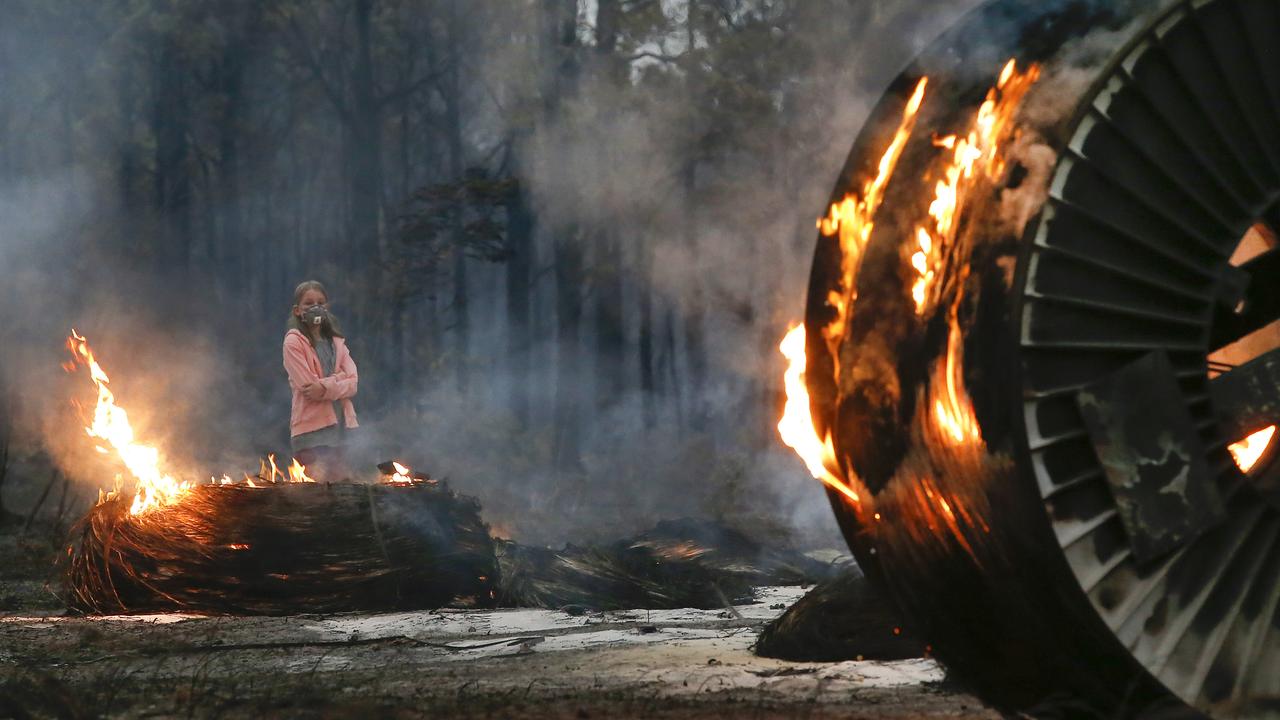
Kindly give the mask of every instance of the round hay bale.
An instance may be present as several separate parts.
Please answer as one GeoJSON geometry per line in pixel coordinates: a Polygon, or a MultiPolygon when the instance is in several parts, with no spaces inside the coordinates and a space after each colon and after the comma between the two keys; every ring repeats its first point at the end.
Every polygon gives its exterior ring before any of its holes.
{"type": "Polygon", "coordinates": [[[153,611],[271,614],[436,608],[447,604],[492,607],[499,578],[493,543],[479,513],[479,502],[432,484],[381,485],[282,483],[259,487],[244,485],[208,485],[195,488],[181,502],[136,516],[130,515],[128,498],[116,498],[97,505],[72,531],[73,543],[68,549],[68,601],[71,608],[92,613],[131,613],[153,611]]]}

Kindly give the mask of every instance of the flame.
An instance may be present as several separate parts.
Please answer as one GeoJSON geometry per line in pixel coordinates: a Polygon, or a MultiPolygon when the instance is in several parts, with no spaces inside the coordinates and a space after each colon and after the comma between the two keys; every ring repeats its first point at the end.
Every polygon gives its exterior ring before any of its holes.
{"type": "Polygon", "coordinates": [[[114,449],[117,455],[136,480],[136,492],[129,511],[134,515],[140,515],[152,509],[176,502],[193,487],[191,483],[177,480],[161,470],[158,449],[137,442],[125,409],[116,404],[114,395],[109,388],[109,378],[97,361],[86,339],[73,329],[67,340],[67,346],[73,357],[72,370],[77,364],[86,366],[97,389],[98,397],[91,425],[85,428],[89,436],[104,441],[114,449]]]}
{"type": "MultiPolygon", "coordinates": [[[[129,510],[132,515],[141,515],[149,510],[177,503],[195,485],[188,481],[180,481],[161,471],[158,450],[137,441],[125,410],[116,404],[114,395],[109,388],[109,378],[96,359],[86,339],[73,329],[66,344],[72,355],[72,360],[63,364],[63,368],[73,373],[80,364],[86,366],[99,394],[91,425],[85,428],[88,435],[112,447],[136,481],[136,491],[129,510]]],[[[306,474],[306,469],[295,458],[287,474],[278,467],[273,453],[260,461],[259,481],[270,483],[281,482],[312,483],[316,481],[306,474]]],[[[116,489],[106,492],[99,491],[99,504],[120,496],[120,481],[117,477],[116,489]]],[[[230,485],[235,483],[228,474],[209,478],[210,485],[230,485]]],[[[243,483],[252,488],[262,487],[246,472],[243,483]]],[[[111,454],[110,450],[98,443],[93,449],[100,454],[111,454]]]]}
{"type": "Polygon", "coordinates": [[[935,389],[934,416],[945,437],[958,445],[981,442],[981,432],[972,403],[965,388],[962,373],[963,339],[955,306],[953,306],[949,324],[948,346],[945,360],[940,364],[932,385],[935,389]]]}
{"type": "Polygon", "coordinates": [[[804,380],[804,373],[806,365],[806,331],[804,325],[798,325],[789,331],[780,345],[780,350],[789,363],[784,376],[786,400],[783,416],[777,427],[783,442],[797,453],[805,463],[812,476],[839,492],[855,504],[861,503],[858,494],[839,478],[833,443],[831,433],[827,434],[825,441],[819,439],[811,418],[809,396],[804,380]]]}
{"type": "Polygon", "coordinates": [[[1256,432],[1239,442],[1230,445],[1229,450],[1241,471],[1247,473],[1255,466],[1271,443],[1278,427],[1273,425],[1256,432]]]}
{"type": "Polygon", "coordinates": [[[285,474],[280,471],[275,460],[275,454],[268,454],[268,461],[270,469],[270,475],[267,481],[275,483],[278,476],[282,481],[286,479],[285,474]]]}
{"type": "MultiPolygon", "coordinates": [[[[316,482],[305,473],[305,466],[301,465],[295,457],[292,463],[288,469],[290,482],[299,483],[313,483],[316,482]]],[[[274,460],[273,465],[274,468],[274,460]]]]}
{"type": "Polygon", "coordinates": [[[936,139],[934,145],[951,151],[951,158],[942,171],[942,178],[936,183],[934,198],[929,208],[932,228],[921,226],[916,229],[917,251],[911,256],[911,264],[917,273],[911,294],[919,314],[923,314],[929,306],[931,290],[947,251],[956,239],[956,221],[973,186],[976,172],[993,181],[1003,176],[1006,166],[1000,146],[1023,100],[1040,75],[1040,66],[1034,63],[1024,72],[1018,72],[1016,60],[1010,60],[1003,68],[996,86],[990,90],[967,134],[936,139]]]}
{"type": "Polygon", "coordinates": [[[826,217],[818,220],[818,228],[824,236],[833,237],[838,235],[841,252],[841,276],[839,286],[829,293],[828,302],[836,311],[836,317],[821,331],[833,355],[838,357],[847,322],[856,294],[855,285],[863,253],[874,228],[874,219],[883,200],[885,189],[894,172],[914,128],[915,122],[924,100],[928,77],[920,80],[904,111],[900,124],[893,140],[880,159],[876,176],[866,181],[860,194],[849,194],[842,200],[832,205],[826,217]]]}

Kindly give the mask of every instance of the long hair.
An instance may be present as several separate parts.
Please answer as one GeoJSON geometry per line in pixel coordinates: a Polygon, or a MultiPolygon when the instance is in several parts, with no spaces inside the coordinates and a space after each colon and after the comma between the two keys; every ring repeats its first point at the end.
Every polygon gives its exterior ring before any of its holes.
{"type": "MultiPolygon", "coordinates": [[[[300,302],[302,298],[308,291],[315,290],[325,296],[326,305],[330,296],[321,281],[309,280],[301,283],[295,288],[293,295],[293,303],[290,309],[287,322],[287,329],[297,329],[310,340],[310,333],[299,317],[292,312],[292,307],[296,307],[300,302]]],[[[321,335],[326,338],[345,337],[342,333],[337,318],[329,312],[327,323],[321,323],[321,335]]]]}

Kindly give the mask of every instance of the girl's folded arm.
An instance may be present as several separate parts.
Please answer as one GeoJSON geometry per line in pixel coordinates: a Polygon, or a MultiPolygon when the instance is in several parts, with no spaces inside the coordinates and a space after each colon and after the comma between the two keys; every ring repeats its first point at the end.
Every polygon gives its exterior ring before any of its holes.
{"type": "Polygon", "coordinates": [[[354,397],[358,390],[358,374],[356,366],[350,355],[345,354],[341,363],[332,376],[320,380],[325,389],[325,399],[333,401],[354,397]]]}
{"type": "Polygon", "coordinates": [[[312,370],[308,361],[307,350],[304,344],[291,335],[286,337],[283,348],[283,363],[292,388],[298,389],[321,380],[312,370]]]}

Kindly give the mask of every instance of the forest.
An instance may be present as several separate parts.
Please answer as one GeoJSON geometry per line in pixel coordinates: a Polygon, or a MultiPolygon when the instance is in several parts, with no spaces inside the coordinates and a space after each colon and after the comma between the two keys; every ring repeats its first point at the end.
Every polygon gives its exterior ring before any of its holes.
{"type": "Polygon", "coordinates": [[[267,452],[287,453],[289,392],[280,363],[280,341],[297,282],[322,280],[360,368],[361,463],[403,458],[481,498],[498,531],[550,542],[691,513],[829,535],[833,528],[820,488],[776,439],[783,367],[777,342],[800,318],[815,229],[845,154],[874,97],[915,51],[966,4],[875,0],[310,0],[9,0],[0,6],[0,414],[4,467],[0,506],[25,513],[53,467],[83,507],[112,481],[80,431],[85,383],[61,371],[71,327],[91,339],[123,405],[171,463],[195,478],[251,470],[267,452]]]}

